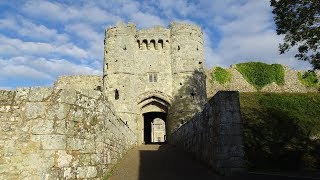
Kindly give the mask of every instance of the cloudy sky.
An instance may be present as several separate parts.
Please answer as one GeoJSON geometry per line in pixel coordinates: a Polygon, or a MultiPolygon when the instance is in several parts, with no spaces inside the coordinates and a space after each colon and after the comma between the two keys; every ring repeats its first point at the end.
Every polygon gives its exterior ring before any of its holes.
{"type": "Polygon", "coordinates": [[[231,64],[249,61],[260,61],[268,63],[279,63],[297,69],[307,69],[311,67],[308,63],[294,59],[294,51],[284,55],[278,55],[278,45],[284,37],[276,35],[273,19],[272,10],[269,4],[269,0],[139,0],[118,0],[72,1],[58,0],[54,1],[36,0],[17,1],[7,0],[0,0],[0,89],[10,89],[25,86],[50,86],[59,75],[87,74],[102,74],[104,29],[115,24],[120,21],[136,23],[139,29],[159,25],[167,27],[171,21],[179,21],[196,24],[202,27],[204,33],[205,47],[205,61],[206,67],[219,66],[227,67],[231,64]]]}

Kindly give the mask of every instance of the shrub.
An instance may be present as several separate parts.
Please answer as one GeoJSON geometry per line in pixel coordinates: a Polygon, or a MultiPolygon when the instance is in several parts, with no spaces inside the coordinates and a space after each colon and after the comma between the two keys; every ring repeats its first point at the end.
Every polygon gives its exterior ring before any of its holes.
{"type": "Polygon", "coordinates": [[[319,82],[316,74],[314,71],[307,71],[303,73],[299,72],[298,75],[299,80],[307,87],[317,87],[319,86],[319,82]]]}
{"type": "Polygon", "coordinates": [[[232,77],[231,73],[226,70],[225,69],[220,67],[216,67],[212,73],[211,76],[212,74],[212,79],[218,82],[220,83],[218,84],[226,84],[224,83],[229,82],[231,81],[231,77],[232,77]]]}
{"type": "Polygon", "coordinates": [[[264,86],[273,82],[274,82],[279,85],[283,85],[284,83],[284,70],[281,64],[273,64],[269,65],[264,63],[258,62],[249,62],[247,63],[241,63],[236,65],[236,68],[249,83],[259,90],[264,87],[264,86]]]}

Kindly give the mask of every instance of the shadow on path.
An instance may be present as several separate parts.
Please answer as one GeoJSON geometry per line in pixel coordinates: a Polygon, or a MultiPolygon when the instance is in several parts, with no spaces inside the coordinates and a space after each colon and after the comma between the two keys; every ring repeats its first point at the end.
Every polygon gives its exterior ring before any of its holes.
{"type": "Polygon", "coordinates": [[[312,180],[318,178],[295,177],[291,177],[272,174],[261,174],[249,173],[234,177],[226,177],[215,174],[212,169],[200,163],[192,158],[191,155],[178,149],[171,145],[165,144],[150,144],[148,145],[140,145],[140,146],[130,150],[120,162],[114,167],[113,175],[109,178],[112,180],[257,180],[312,180]]]}
{"type": "Polygon", "coordinates": [[[110,179],[113,180],[161,180],[165,179],[168,180],[177,180],[181,179],[186,180],[208,180],[223,179],[220,177],[213,173],[212,170],[207,167],[202,165],[198,162],[190,157],[190,155],[170,145],[166,144],[150,144],[148,145],[142,145],[136,148],[129,151],[128,153],[114,169],[113,174],[110,179]]]}
{"type": "Polygon", "coordinates": [[[179,179],[192,180],[199,179],[204,180],[209,179],[213,180],[214,179],[218,179],[218,176],[214,174],[211,170],[204,166],[203,166],[196,161],[191,158],[190,159],[190,155],[177,149],[170,145],[153,145],[153,147],[149,146],[142,147],[139,151],[140,159],[139,176],[139,180],[148,180],[153,179],[151,180],[164,179],[179,179]]]}

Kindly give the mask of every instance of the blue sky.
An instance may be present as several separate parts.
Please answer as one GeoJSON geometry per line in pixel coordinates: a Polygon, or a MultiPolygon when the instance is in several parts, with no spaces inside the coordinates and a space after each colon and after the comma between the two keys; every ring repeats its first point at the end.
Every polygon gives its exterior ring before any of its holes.
{"type": "Polygon", "coordinates": [[[17,1],[7,0],[0,0],[0,89],[9,89],[27,86],[51,86],[56,78],[61,75],[88,74],[102,74],[104,30],[120,21],[136,23],[138,28],[146,28],[156,25],[168,26],[173,21],[179,21],[196,24],[202,27],[204,33],[205,63],[206,67],[219,66],[227,67],[232,64],[249,61],[260,61],[268,63],[279,63],[295,69],[307,69],[312,67],[306,62],[299,61],[294,58],[295,51],[293,50],[284,55],[279,55],[278,46],[284,37],[276,35],[273,19],[272,10],[269,4],[269,0],[151,0],[118,0],[72,1],[58,0],[54,1],[36,0],[17,1]]]}

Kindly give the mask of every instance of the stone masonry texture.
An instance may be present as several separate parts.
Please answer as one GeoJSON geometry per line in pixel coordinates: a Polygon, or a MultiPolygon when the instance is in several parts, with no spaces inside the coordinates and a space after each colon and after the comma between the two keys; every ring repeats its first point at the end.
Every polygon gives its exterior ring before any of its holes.
{"type": "Polygon", "coordinates": [[[244,152],[242,139],[239,97],[239,93],[234,91],[226,91],[224,92],[220,91],[215,96],[210,99],[209,103],[205,106],[204,110],[196,115],[188,122],[182,126],[171,135],[170,140],[171,143],[180,147],[186,151],[191,153],[199,160],[207,164],[220,174],[225,175],[230,175],[245,171],[244,156],[244,152]]]}
{"type": "Polygon", "coordinates": [[[55,91],[51,88],[23,88],[13,91],[0,90],[0,179],[75,179],[102,178],[125,152],[132,147],[136,145],[137,141],[136,135],[116,116],[113,110],[109,107],[105,97],[101,92],[93,90],[87,90],[82,92],[73,90],[57,90],[55,91]]]}

